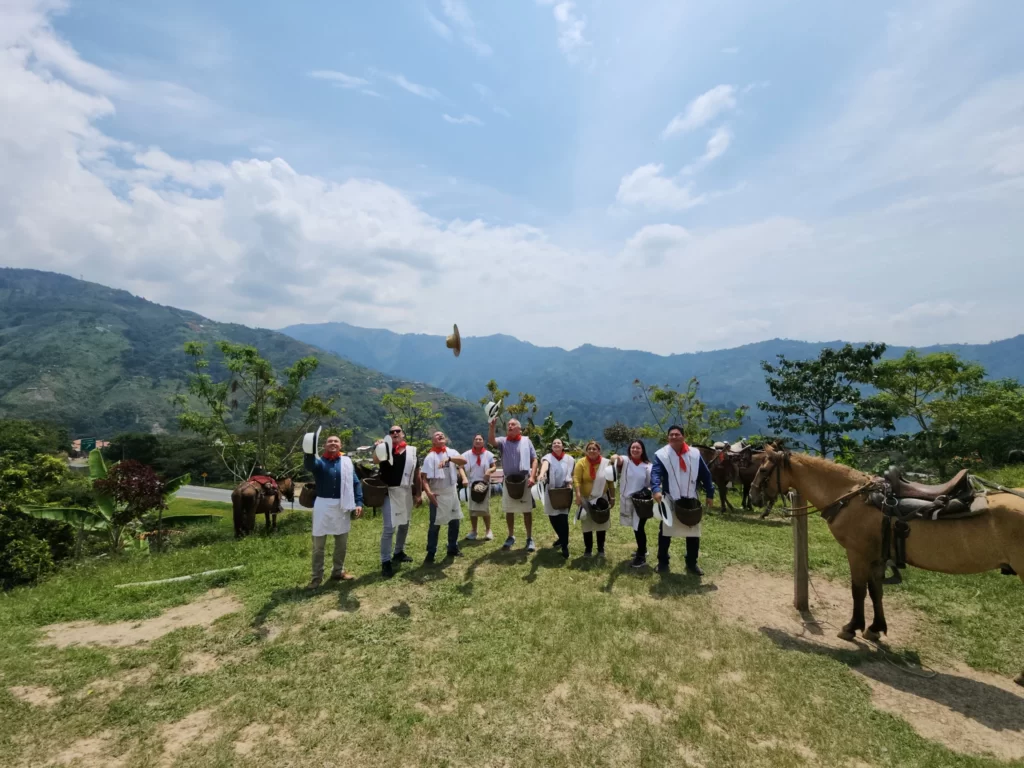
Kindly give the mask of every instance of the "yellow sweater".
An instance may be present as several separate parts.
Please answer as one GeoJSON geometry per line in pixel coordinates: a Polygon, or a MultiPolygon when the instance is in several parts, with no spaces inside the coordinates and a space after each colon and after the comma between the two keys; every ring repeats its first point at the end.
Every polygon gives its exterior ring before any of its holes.
{"type": "MultiPolygon", "coordinates": [[[[583,457],[576,462],[573,474],[574,487],[578,487],[583,497],[589,499],[595,482],[590,476],[590,464],[587,458],[583,457]]],[[[615,494],[614,483],[610,482],[605,482],[605,492],[610,498],[615,499],[615,494]]]]}

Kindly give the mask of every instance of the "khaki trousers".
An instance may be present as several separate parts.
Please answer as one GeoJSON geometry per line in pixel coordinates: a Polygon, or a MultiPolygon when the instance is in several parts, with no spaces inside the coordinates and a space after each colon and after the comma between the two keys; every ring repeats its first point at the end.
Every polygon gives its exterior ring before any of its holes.
{"type": "MultiPolygon", "coordinates": [[[[324,567],[326,541],[328,536],[313,536],[312,571],[312,578],[322,580],[324,567]]],[[[339,575],[343,573],[346,554],[348,533],[333,536],[335,542],[334,546],[332,575],[339,575]]]]}

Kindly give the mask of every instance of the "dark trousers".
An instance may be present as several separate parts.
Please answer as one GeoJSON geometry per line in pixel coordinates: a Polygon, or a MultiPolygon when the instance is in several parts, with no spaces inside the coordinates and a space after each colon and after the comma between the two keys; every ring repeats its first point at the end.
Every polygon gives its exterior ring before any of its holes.
{"type": "MultiPolygon", "coordinates": [[[[436,552],[439,538],[440,526],[435,524],[437,509],[435,505],[431,503],[430,508],[429,525],[427,539],[427,554],[433,556],[436,552]]],[[[450,555],[458,550],[458,541],[461,521],[456,519],[448,522],[448,537],[447,550],[450,555]]]]}
{"type": "MultiPolygon", "coordinates": [[[[583,535],[585,550],[588,553],[593,552],[594,532],[584,532],[583,535]]],[[[605,548],[605,544],[607,531],[596,531],[598,552],[603,552],[605,548]]]]}
{"type": "MultiPolygon", "coordinates": [[[[669,550],[672,538],[663,534],[663,525],[659,525],[658,556],[658,562],[667,564],[670,561],[669,550]]],[[[699,553],[700,543],[700,537],[686,537],[686,552],[685,561],[687,565],[696,565],[699,553]]]]}
{"type": "Polygon", "coordinates": [[[560,546],[567,547],[569,542],[569,515],[566,514],[548,516],[550,523],[558,538],[558,542],[560,546]]]}
{"type": "Polygon", "coordinates": [[[641,557],[646,557],[647,551],[647,540],[646,527],[647,519],[641,519],[636,530],[634,532],[638,552],[641,557]]]}

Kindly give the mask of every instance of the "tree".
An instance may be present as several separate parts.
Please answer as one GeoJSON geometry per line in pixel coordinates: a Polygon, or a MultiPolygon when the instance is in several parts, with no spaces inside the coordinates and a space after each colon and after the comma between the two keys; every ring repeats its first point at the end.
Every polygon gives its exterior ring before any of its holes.
{"type": "Polygon", "coordinates": [[[731,411],[711,408],[699,397],[699,380],[693,376],[689,381],[685,390],[678,390],[667,386],[647,385],[638,378],[633,382],[639,393],[634,399],[646,402],[654,423],[647,423],[638,430],[639,436],[660,441],[667,439],[668,428],[674,424],[682,425],[688,442],[692,444],[710,444],[715,436],[740,428],[748,410],[748,406],[741,406],[731,411]]]}
{"type": "Polygon", "coordinates": [[[27,461],[38,455],[55,454],[61,452],[70,453],[71,445],[66,429],[49,423],[14,419],[0,419],[0,455],[15,461],[27,461]]]}
{"type": "Polygon", "coordinates": [[[775,402],[760,401],[757,406],[769,415],[768,426],[777,432],[812,436],[813,443],[795,441],[801,446],[817,450],[819,455],[827,457],[842,447],[844,434],[873,426],[872,420],[861,414],[858,407],[862,399],[860,386],[871,382],[876,362],[886,350],[885,345],[870,343],[858,348],[848,344],[839,350],[824,348],[816,359],[792,361],[779,354],[777,365],[762,360],[761,367],[766,373],[766,383],[775,402]]]}
{"type": "Polygon", "coordinates": [[[539,451],[547,448],[556,439],[561,439],[565,448],[569,450],[570,437],[569,432],[573,424],[572,419],[560,424],[555,419],[553,412],[549,412],[540,426],[533,425],[529,437],[535,448],[539,451]]]}
{"type": "Polygon", "coordinates": [[[176,402],[182,410],[178,422],[182,429],[202,435],[219,448],[221,460],[234,479],[243,480],[249,477],[255,465],[261,465],[266,472],[277,474],[288,468],[300,445],[302,436],[312,424],[337,415],[331,407],[334,401],[315,394],[302,398],[302,386],[318,367],[318,360],[312,356],[302,358],[283,371],[283,378],[279,378],[270,362],[261,357],[255,347],[222,341],[216,343],[231,375],[228,380],[216,384],[206,370],[210,366],[205,357],[205,345],[201,342],[186,342],[184,351],[192,358],[194,371],[189,377],[188,394],[177,396],[176,402]],[[240,406],[238,396],[244,398],[243,422],[251,430],[247,435],[232,429],[232,415],[240,406]],[[190,405],[194,400],[199,402],[201,410],[190,405]],[[287,437],[279,440],[282,430],[287,437]]]}
{"type": "Polygon", "coordinates": [[[408,443],[414,445],[422,453],[428,449],[431,443],[431,432],[442,415],[430,401],[417,401],[413,389],[399,388],[392,392],[384,394],[381,398],[381,405],[385,408],[392,423],[400,425],[403,429],[408,443]]]}
{"type": "Polygon", "coordinates": [[[923,462],[942,478],[948,477],[956,456],[975,452],[993,457],[1000,452],[1008,452],[1014,434],[1019,434],[1023,418],[1024,394],[1016,381],[984,382],[985,370],[981,365],[964,361],[954,352],[941,352],[922,356],[912,349],[898,359],[881,362],[875,368],[874,385],[878,393],[865,400],[862,410],[868,413],[891,434],[877,444],[923,462]],[[910,420],[917,429],[912,432],[896,433],[901,420],[910,420]]]}
{"type": "Polygon", "coordinates": [[[504,429],[507,425],[507,419],[515,419],[519,421],[525,435],[529,436],[537,428],[532,418],[538,413],[538,404],[535,396],[529,393],[519,392],[517,402],[511,405],[506,404],[511,392],[500,388],[493,378],[486,385],[488,395],[481,398],[478,403],[485,406],[489,402],[501,403],[498,415],[498,421],[504,429]]]}
{"type": "Polygon", "coordinates": [[[622,422],[616,422],[603,430],[603,436],[605,441],[613,448],[619,448],[624,449],[633,441],[641,438],[641,430],[638,428],[631,427],[622,422]]]}

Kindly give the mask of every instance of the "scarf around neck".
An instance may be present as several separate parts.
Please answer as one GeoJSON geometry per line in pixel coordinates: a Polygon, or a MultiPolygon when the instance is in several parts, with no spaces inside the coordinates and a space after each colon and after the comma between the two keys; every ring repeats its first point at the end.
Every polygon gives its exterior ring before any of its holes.
{"type": "Polygon", "coordinates": [[[478,450],[476,447],[472,448],[472,452],[476,457],[476,462],[477,466],[481,466],[481,458],[485,449],[486,448],[482,447],[478,450]]]}
{"type": "Polygon", "coordinates": [[[591,480],[596,479],[596,474],[601,462],[601,457],[599,456],[596,462],[589,456],[587,456],[588,466],[591,480]]]}
{"type": "Polygon", "coordinates": [[[341,453],[336,451],[329,451],[325,450],[322,455],[323,460],[332,461],[337,460],[341,455],[341,453]]]}
{"type": "Polygon", "coordinates": [[[688,470],[685,462],[685,456],[690,452],[690,447],[684,440],[682,447],[682,451],[677,454],[679,461],[679,466],[680,470],[684,471],[688,470]]]}

